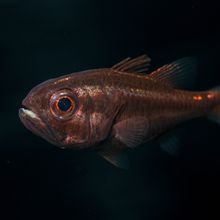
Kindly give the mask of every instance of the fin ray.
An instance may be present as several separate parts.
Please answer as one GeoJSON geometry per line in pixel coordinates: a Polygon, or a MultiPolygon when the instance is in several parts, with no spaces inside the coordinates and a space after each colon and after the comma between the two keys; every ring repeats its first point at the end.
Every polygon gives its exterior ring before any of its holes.
{"type": "Polygon", "coordinates": [[[135,118],[130,118],[117,123],[113,128],[113,129],[115,133],[115,138],[130,148],[134,148],[139,145],[145,141],[149,126],[148,121],[145,117],[133,117],[135,118]]]}
{"type": "Polygon", "coordinates": [[[173,87],[174,88],[187,88],[191,86],[195,80],[197,74],[196,67],[196,59],[192,57],[187,57],[178,60],[169,64],[167,64],[159,68],[150,74],[149,77],[155,80],[157,80],[169,85],[173,87]]]}
{"type": "Polygon", "coordinates": [[[151,59],[146,55],[142,55],[142,56],[137,57],[133,59],[132,59],[129,57],[114,65],[112,68],[114,70],[125,72],[138,73],[140,74],[143,73],[149,69],[147,68],[151,65],[150,64],[151,59]]]}
{"type": "Polygon", "coordinates": [[[173,137],[168,137],[168,138],[162,141],[161,140],[160,146],[163,150],[173,156],[173,155],[177,155],[180,147],[180,141],[178,137],[176,136],[171,136],[173,137]]]}
{"type": "Polygon", "coordinates": [[[117,167],[121,168],[122,169],[128,169],[129,165],[129,161],[127,156],[124,151],[124,147],[117,144],[112,141],[109,143],[103,144],[103,146],[98,150],[98,154],[101,156],[110,163],[117,167]]]}

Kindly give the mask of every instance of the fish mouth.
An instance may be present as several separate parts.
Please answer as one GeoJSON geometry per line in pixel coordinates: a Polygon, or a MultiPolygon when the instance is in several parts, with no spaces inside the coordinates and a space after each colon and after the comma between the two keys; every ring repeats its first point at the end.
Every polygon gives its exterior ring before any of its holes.
{"type": "Polygon", "coordinates": [[[60,146],[60,144],[56,136],[53,131],[49,128],[44,120],[35,112],[29,108],[28,108],[25,106],[19,109],[19,117],[21,121],[27,129],[34,133],[36,135],[41,137],[50,143],[57,146],[60,146]]]}
{"type": "Polygon", "coordinates": [[[19,111],[19,115],[20,115],[31,118],[35,120],[41,120],[38,116],[37,114],[30,110],[25,108],[20,108],[19,111]]]}
{"type": "Polygon", "coordinates": [[[39,117],[37,113],[32,110],[25,107],[23,107],[19,109],[19,115],[20,119],[26,128],[31,131],[38,136],[44,137],[45,139],[45,135],[46,129],[47,131],[46,125],[43,120],[39,117]]]}

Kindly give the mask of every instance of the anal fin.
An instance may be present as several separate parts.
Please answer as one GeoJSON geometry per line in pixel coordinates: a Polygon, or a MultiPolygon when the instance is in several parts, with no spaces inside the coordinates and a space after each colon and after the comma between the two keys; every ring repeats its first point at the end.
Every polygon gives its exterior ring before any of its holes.
{"type": "Polygon", "coordinates": [[[177,156],[180,152],[181,144],[182,146],[180,135],[182,129],[178,128],[180,129],[176,128],[178,129],[174,131],[169,132],[171,133],[166,134],[161,138],[160,142],[160,146],[162,150],[163,150],[172,156],[177,156]]]}
{"type": "Polygon", "coordinates": [[[178,153],[180,146],[180,140],[175,136],[171,137],[169,139],[165,140],[160,143],[161,148],[168,153],[173,156],[176,155],[178,155],[178,153]]]}

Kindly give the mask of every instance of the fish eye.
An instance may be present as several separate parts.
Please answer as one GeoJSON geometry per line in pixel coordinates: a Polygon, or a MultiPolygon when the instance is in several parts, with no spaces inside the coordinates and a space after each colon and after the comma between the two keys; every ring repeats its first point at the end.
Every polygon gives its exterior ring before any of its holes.
{"type": "Polygon", "coordinates": [[[65,112],[69,110],[70,110],[70,109],[72,106],[72,102],[69,97],[63,97],[57,101],[57,109],[58,107],[61,111],[65,112]]]}
{"type": "Polygon", "coordinates": [[[54,116],[59,119],[68,119],[75,113],[76,107],[76,97],[73,96],[70,91],[58,91],[51,96],[50,101],[50,109],[53,115],[54,116]]]}

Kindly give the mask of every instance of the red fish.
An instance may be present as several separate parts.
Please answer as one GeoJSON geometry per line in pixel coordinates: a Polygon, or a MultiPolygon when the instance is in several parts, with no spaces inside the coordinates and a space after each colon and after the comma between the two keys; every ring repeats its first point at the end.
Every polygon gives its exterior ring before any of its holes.
{"type": "MultiPolygon", "coordinates": [[[[141,144],[157,137],[184,121],[194,118],[203,116],[207,116],[215,121],[220,122],[220,89],[216,88],[208,91],[187,91],[182,89],[188,86],[195,79],[196,71],[195,59],[191,58],[184,58],[163,66],[149,74],[143,74],[147,71],[150,64],[150,58],[145,55],[133,59],[128,58],[110,68],[103,68],[74,73],[46,81],[34,87],[22,102],[23,108],[20,108],[19,113],[20,118],[23,123],[29,130],[53,144],[63,148],[81,149],[90,148],[95,150],[106,159],[113,164],[120,167],[126,166],[120,159],[120,155],[127,148],[135,148],[141,144]]],[[[161,145],[168,150],[172,150],[169,144],[161,145]]]]}

